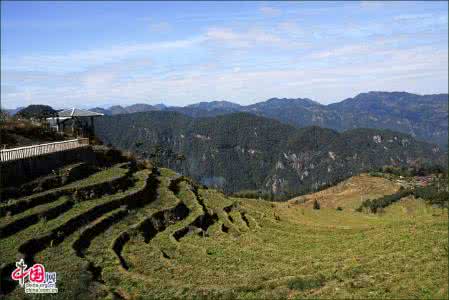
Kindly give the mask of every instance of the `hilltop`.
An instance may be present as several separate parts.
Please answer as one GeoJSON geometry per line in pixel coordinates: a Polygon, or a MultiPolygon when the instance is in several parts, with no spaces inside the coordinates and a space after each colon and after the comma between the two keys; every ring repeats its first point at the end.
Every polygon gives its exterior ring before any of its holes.
{"type": "Polygon", "coordinates": [[[157,146],[162,146],[161,164],[194,178],[203,184],[223,190],[228,193],[249,190],[255,193],[267,194],[279,199],[325,187],[362,172],[388,165],[439,164],[445,166],[447,162],[447,154],[438,146],[420,142],[409,135],[387,130],[371,129],[354,129],[340,133],[335,131],[314,126],[298,129],[275,120],[244,113],[236,113],[207,118],[193,118],[174,112],[159,111],[103,117],[97,121],[97,135],[103,142],[123,150],[129,150],[144,158],[148,158],[157,146]],[[173,158],[173,153],[182,154],[186,159],[181,161],[173,158]]]}
{"type": "Polygon", "coordinates": [[[401,185],[395,181],[380,177],[371,176],[366,173],[351,177],[350,177],[350,178],[333,186],[318,192],[302,196],[296,197],[288,201],[290,204],[303,204],[307,207],[312,208],[314,201],[318,201],[321,208],[329,208],[336,209],[339,207],[343,209],[357,209],[364,200],[380,198],[385,195],[390,195],[395,193],[400,189],[401,185]]]}

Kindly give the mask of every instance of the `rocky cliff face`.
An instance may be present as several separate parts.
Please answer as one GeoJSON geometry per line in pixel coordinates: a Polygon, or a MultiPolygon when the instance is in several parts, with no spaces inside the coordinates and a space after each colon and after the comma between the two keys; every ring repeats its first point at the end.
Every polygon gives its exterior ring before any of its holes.
{"type": "Polygon", "coordinates": [[[162,146],[161,160],[162,164],[194,178],[207,185],[229,192],[244,190],[257,190],[272,193],[279,196],[300,193],[336,182],[357,173],[386,165],[401,165],[427,163],[444,164],[448,159],[439,146],[416,141],[412,136],[386,130],[366,129],[356,129],[341,133],[331,130],[318,127],[310,127],[298,129],[273,120],[243,113],[232,114],[210,118],[192,118],[172,112],[148,112],[135,114],[106,117],[99,119],[96,132],[103,141],[119,148],[133,151],[143,157],[149,157],[157,145],[162,146]],[[178,154],[182,154],[186,160],[176,159],[178,154]]]}

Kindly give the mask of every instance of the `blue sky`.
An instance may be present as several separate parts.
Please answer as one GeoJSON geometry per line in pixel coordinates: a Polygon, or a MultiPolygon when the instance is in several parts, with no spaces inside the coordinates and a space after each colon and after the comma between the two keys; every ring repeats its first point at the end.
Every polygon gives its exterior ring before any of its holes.
{"type": "Polygon", "coordinates": [[[423,94],[448,93],[448,2],[203,2],[1,2],[1,95],[2,107],[10,108],[32,104],[49,104],[56,108],[106,106],[117,104],[126,105],[136,103],[184,105],[201,101],[226,100],[242,104],[256,103],[272,97],[309,98],[325,104],[335,102],[369,90],[405,91],[423,94]]]}

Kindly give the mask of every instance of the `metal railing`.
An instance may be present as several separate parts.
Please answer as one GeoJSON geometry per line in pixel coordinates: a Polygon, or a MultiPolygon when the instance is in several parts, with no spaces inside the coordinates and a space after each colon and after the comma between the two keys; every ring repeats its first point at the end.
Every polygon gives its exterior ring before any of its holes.
{"type": "Polygon", "coordinates": [[[1,162],[16,160],[21,159],[38,156],[51,153],[57,152],[88,146],[89,144],[89,138],[80,138],[76,139],[58,142],[42,144],[30,146],[6,149],[0,151],[0,158],[1,162]]]}

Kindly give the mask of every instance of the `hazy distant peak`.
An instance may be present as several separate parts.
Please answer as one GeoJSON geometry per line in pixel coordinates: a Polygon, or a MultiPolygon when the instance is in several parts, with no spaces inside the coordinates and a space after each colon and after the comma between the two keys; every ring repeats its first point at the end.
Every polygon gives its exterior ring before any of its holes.
{"type": "Polygon", "coordinates": [[[241,107],[241,105],[232,102],[226,101],[212,101],[210,102],[202,102],[196,103],[186,106],[186,107],[203,109],[205,110],[224,109],[237,109],[241,107]]]}
{"type": "Polygon", "coordinates": [[[375,97],[376,99],[389,98],[396,98],[396,99],[404,97],[409,97],[407,98],[414,97],[412,98],[421,96],[419,95],[402,91],[389,92],[381,91],[371,91],[369,92],[361,93],[355,96],[353,99],[360,100],[368,99],[372,99],[375,97]]]}
{"type": "Polygon", "coordinates": [[[114,105],[109,108],[110,109],[122,109],[124,108],[120,105],[114,105]]]}
{"type": "Polygon", "coordinates": [[[254,106],[268,106],[287,105],[285,104],[292,105],[298,105],[306,107],[315,106],[321,106],[322,104],[307,98],[295,98],[297,99],[289,98],[271,98],[265,101],[254,104],[252,105],[254,106]]]}
{"type": "Polygon", "coordinates": [[[165,105],[166,104],[161,103],[159,104],[154,105],[154,108],[156,108],[160,110],[162,110],[168,107],[165,105]]]}

